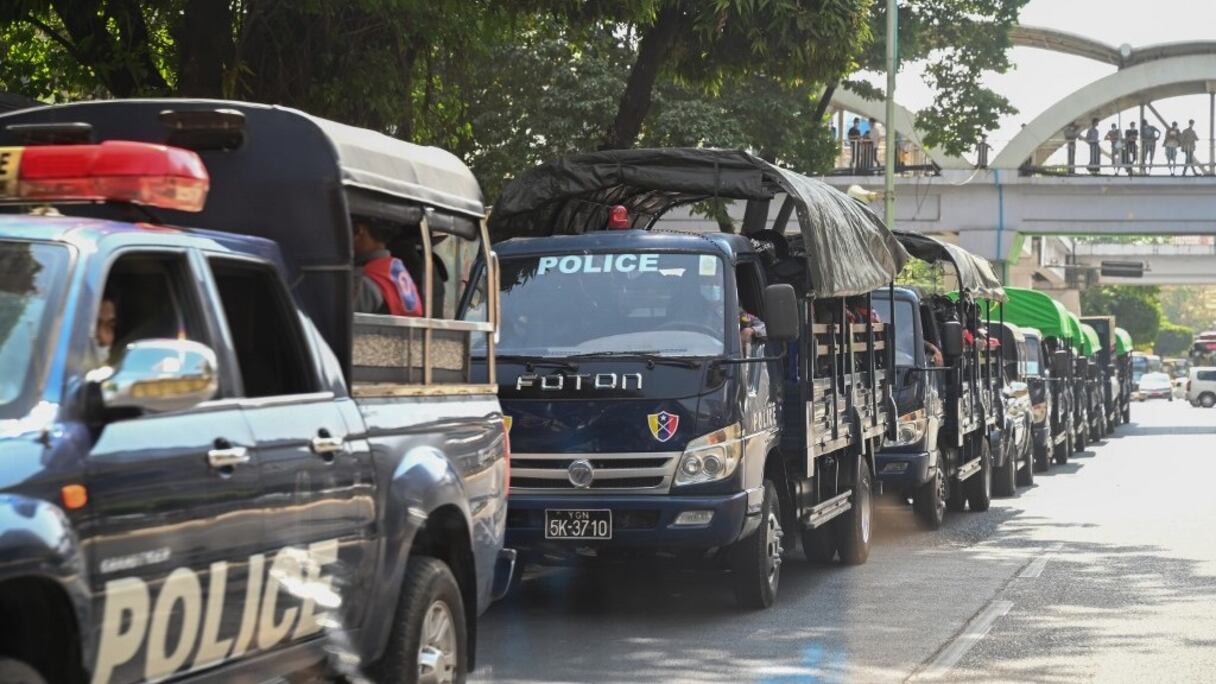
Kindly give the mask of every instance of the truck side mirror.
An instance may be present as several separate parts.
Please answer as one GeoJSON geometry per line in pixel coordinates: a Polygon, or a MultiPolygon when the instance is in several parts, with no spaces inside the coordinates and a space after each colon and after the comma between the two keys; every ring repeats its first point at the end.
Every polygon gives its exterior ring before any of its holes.
{"type": "Polygon", "coordinates": [[[1071,353],[1065,350],[1053,352],[1051,358],[1050,367],[1050,371],[1053,377],[1062,378],[1068,376],[1071,368],[1071,353]]]}
{"type": "Polygon", "coordinates": [[[943,356],[951,358],[957,358],[963,354],[963,327],[961,323],[957,321],[947,321],[941,324],[941,332],[942,352],[943,356]]]}
{"type": "Polygon", "coordinates": [[[115,366],[100,368],[90,372],[86,378],[99,386],[102,401],[106,409],[136,409],[151,413],[183,410],[214,397],[218,389],[217,361],[215,353],[205,345],[192,341],[169,339],[145,339],[127,345],[121,359],[115,366]]]}
{"type": "Polygon", "coordinates": [[[785,342],[797,338],[799,325],[797,298],[794,288],[788,284],[774,284],[766,287],[764,292],[765,324],[768,339],[779,342],[785,342]]]}

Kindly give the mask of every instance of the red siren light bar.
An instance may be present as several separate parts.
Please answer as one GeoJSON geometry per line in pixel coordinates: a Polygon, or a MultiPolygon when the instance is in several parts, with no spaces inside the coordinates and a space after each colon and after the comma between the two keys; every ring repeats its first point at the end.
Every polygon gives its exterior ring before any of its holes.
{"type": "Polygon", "coordinates": [[[194,151],[148,143],[125,141],[107,141],[99,144],[16,147],[0,147],[0,201],[52,203],[59,202],[121,202],[197,213],[203,209],[209,186],[209,175],[200,157],[194,151]]]}

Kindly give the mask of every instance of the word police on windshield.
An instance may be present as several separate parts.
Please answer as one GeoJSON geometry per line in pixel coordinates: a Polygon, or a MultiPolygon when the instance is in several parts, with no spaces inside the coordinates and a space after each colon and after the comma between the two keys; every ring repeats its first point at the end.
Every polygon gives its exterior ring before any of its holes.
{"type": "Polygon", "coordinates": [[[659,254],[628,254],[546,256],[539,259],[538,266],[538,274],[544,274],[554,269],[565,274],[585,273],[592,274],[598,273],[658,272],[659,254]]]}

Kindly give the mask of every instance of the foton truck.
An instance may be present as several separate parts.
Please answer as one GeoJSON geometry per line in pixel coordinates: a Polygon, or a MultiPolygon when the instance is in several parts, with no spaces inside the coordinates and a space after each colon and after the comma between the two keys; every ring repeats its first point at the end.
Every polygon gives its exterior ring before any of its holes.
{"type": "Polygon", "coordinates": [[[508,185],[491,213],[490,230],[500,257],[504,329],[498,351],[500,397],[511,423],[513,473],[507,543],[532,563],[586,562],[603,564],[638,555],[668,557],[728,572],[741,605],[767,608],[777,593],[783,551],[799,539],[809,560],[863,563],[871,541],[874,455],[893,426],[888,327],[874,315],[869,292],[894,280],[907,255],[871,210],[824,184],[741,152],[700,149],[608,151],[566,158],[533,169],[508,185]],[[662,230],[662,218],[671,208],[715,198],[781,204],[771,225],[747,235],[674,233],[662,230]]]}
{"type": "MultiPolygon", "coordinates": [[[[471,174],[453,156],[284,109],[234,102],[151,100],[86,103],[22,111],[0,120],[0,504],[0,680],[25,682],[260,681],[337,662],[380,681],[459,680],[473,663],[476,617],[508,583],[514,556],[503,550],[508,473],[506,432],[492,380],[472,383],[466,356],[475,337],[492,350],[496,308],[480,321],[454,320],[456,291],[441,309],[436,266],[415,273],[428,316],[415,318],[353,313],[351,220],[380,220],[397,226],[397,255],[417,248],[423,264],[446,260],[458,285],[455,255],[490,260],[479,189],[471,174]]],[[[494,292],[493,273],[469,287],[494,292]]]]}

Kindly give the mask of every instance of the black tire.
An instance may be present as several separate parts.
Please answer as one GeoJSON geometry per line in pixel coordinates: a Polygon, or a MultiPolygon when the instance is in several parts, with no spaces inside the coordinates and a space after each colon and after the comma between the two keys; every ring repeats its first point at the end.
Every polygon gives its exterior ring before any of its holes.
{"type": "Polygon", "coordinates": [[[913,496],[913,509],[918,522],[924,528],[930,530],[936,530],[940,528],[943,522],[946,508],[946,491],[947,485],[946,478],[942,471],[939,458],[939,463],[931,468],[932,472],[929,480],[918,487],[913,496]]]}
{"type": "Polygon", "coordinates": [[[771,480],[765,480],[763,498],[760,515],[761,519],[760,527],[746,538],[737,542],[729,549],[734,593],[741,607],[756,610],[768,608],[773,604],[779,583],[782,545],[781,513],[778,503],[776,487],[771,480]]]}
{"type": "Polygon", "coordinates": [[[1074,442],[1074,447],[1072,453],[1078,453],[1084,451],[1087,446],[1087,441],[1089,429],[1088,426],[1088,415],[1082,415],[1080,424],[1078,428],[1074,442]]]}
{"type": "Polygon", "coordinates": [[[1073,431],[1070,424],[1065,427],[1065,439],[1061,442],[1054,445],[1054,460],[1056,464],[1061,465],[1066,464],[1073,451],[1073,431]]]}
{"type": "Polygon", "coordinates": [[[813,529],[804,528],[800,530],[800,539],[804,556],[808,562],[820,565],[832,564],[837,554],[836,539],[829,525],[813,529]]]}
{"type": "Polygon", "coordinates": [[[858,454],[854,481],[852,505],[849,511],[831,522],[835,534],[840,561],[847,565],[860,565],[866,562],[869,554],[872,534],[873,502],[872,475],[867,460],[858,454]]]}
{"type": "Polygon", "coordinates": [[[1216,407],[1216,394],[1208,393],[1203,393],[1198,398],[1199,407],[1208,408],[1216,407]]]}
{"type": "Polygon", "coordinates": [[[1034,471],[1039,472],[1048,472],[1052,461],[1052,451],[1054,446],[1051,441],[1054,436],[1049,432],[1047,440],[1049,442],[1041,447],[1037,444],[1033,444],[1031,448],[1033,467],[1034,471]]]}
{"type": "Polygon", "coordinates": [[[979,437],[981,465],[980,470],[965,481],[967,498],[971,512],[983,512],[989,510],[992,494],[992,485],[993,471],[990,445],[985,437],[979,437]]]}
{"type": "MultiPolygon", "coordinates": [[[[1035,471],[1038,467],[1038,462],[1033,444],[1028,444],[1024,456],[1024,462],[1021,467],[1017,470],[1016,483],[1017,487],[1028,487],[1033,485],[1035,471]]],[[[1033,442],[1033,435],[1029,439],[1033,442]]]]}
{"type": "Polygon", "coordinates": [[[1122,424],[1126,425],[1130,423],[1131,414],[1130,413],[1130,401],[1122,410],[1122,424]]]}
{"type": "Polygon", "coordinates": [[[403,581],[403,586],[387,648],[381,659],[370,668],[368,673],[373,681],[413,684],[419,681],[422,664],[420,660],[424,647],[429,649],[428,656],[437,658],[437,667],[447,674],[450,681],[464,682],[467,674],[467,631],[463,598],[454,575],[444,561],[424,556],[414,556],[409,559],[403,581]],[[451,637],[446,644],[439,644],[437,639],[424,640],[424,631],[430,634],[443,631],[451,637]],[[444,647],[455,644],[455,652],[444,653],[444,647]],[[447,630],[440,630],[447,620],[447,630]]]}
{"type": "Polygon", "coordinates": [[[1006,448],[1006,456],[1004,465],[994,472],[993,485],[993,494],[999,497],[1011,497],[1016,494],[1018,465],[1017,457],[1012,444],[1006,448]]]}
{"type": "Polygon", "coordinates": [[[10,657],[0,657],[0,684],[46,684],[46,681],[39,672],[25,662],[10,657]]]}

